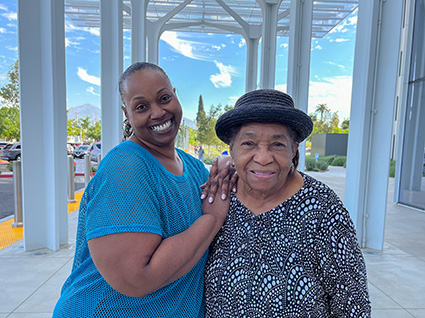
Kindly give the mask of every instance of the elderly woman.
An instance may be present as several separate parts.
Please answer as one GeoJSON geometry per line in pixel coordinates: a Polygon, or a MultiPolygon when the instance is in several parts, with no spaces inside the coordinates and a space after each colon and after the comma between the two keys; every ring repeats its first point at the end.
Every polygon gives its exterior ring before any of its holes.
{"type": "Polygon", "coordinates": [[[206,317],[371,317],[365,263],[357,241],[353,223],[341,200],[328,186],[297,170],[299,156],[298,145],[310,135],[313,125],[309,116],[295,107],[291,96],[276,90],[264,89],[246,93],[236,103],[234,109],[227,112],[218,119],[216,126],[217,136],[230,146],[230,153],[238,175],[237,192],[232,194],[229,212],[224,224],[212,244],[205,273],[206,289],[206,317]]]}

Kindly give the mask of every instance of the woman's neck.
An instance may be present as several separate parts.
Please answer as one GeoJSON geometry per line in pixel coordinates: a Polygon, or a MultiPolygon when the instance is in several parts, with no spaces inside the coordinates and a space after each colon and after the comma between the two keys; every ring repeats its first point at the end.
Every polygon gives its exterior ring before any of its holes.
{"type": "Polygon", "coordinates": [[[285,182],[282,186],[277,188],[272,191],[257,191],[238,182],[238,190],[236,194],[241,203],[245,205],[254,215],[258,215],[274,208],[292,196],[300,190],[304,183],[301,174],[296,171],[291,171],[288,176],[285,182]]]}

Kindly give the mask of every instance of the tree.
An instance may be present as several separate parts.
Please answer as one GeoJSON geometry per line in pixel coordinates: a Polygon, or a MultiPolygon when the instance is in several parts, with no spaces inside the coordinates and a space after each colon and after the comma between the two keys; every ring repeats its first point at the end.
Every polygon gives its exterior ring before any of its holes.
{"type": "Polygon", "coordinates": [[[6,140],[20,139],[20,113],[19,108],[15,107],[2,107],[0,110],[0,136],[6,140]]]}
{"type": "Polygon", "coordinates": [[[9,83],[0,88],[0,97],[2,98],[2,102],[5,106],[10,107],[14,107],[19,108],[20,104],[19,97],[19,79],[18,64],[17,60],[10,68],[7,75],[9,80],[9,83]]]}
{"type": "Polygon", "coordinates": [[[316,108],[315,112],[320,114],[320,121],[324,121],[324,117],[325,115],[330,113],[330,109],[327,106],[327,104],[318,104],[316,107],[316,108]]]}
{"type": "Polygon", "coordinates": [[[78,122],[81,128],[81,136],[82,140],[84,140],[86,139],[86,135],[88,132],[89,128],[91,124],[90,117],[88,116],[84,117],[86,118],[82,118],[78,119],[78,122]]]}
{"type": "Polygon", "coordinates": [[[67,135],[70,136],[79,136],[81,132],[81,130],[78,124],[77,120],[73,119],[68,119],[67,122],[67,135]]]}
{"type": "Polygon", "coordinates": [[[348,130],[349,128],[349,119],[344,119],[341,125],[342,130],[345,131],[343,130],[348,130]]]}
{"type": "Polygon", "coordinates": [[[100,121],[96,121],[96,122],[88,127],[88,130],[87,137],[92,139],[95,140],[100,140],[101,138],[101,126],[100,121]]]}
{"type": "Polygon", "coordinates": [[[198,111],[196,117],[196,123],[198,127],[199,128],[203,123],[203,122],[206,118],[206,113],[205,115],[203,100],[202,95],[200,95],[198,105],[198,111]]]}

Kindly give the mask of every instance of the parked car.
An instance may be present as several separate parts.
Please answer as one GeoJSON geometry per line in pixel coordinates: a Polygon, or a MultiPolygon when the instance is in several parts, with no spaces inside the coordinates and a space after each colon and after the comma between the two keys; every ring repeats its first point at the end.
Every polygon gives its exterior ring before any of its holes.
{"type": "Polygon", "coordinates": [[[90,149],[90,160],[93,161],[97,162],[98,160],[98,156],[101,155],[101,142],[94,142],[90,149]]]}
{"type": "Polygon", "coordinates": [[[78,158],[80,159],[84,158],[85,155],[89,155],[90,153],[90,145],[80,145],[75,149],[73,150],[72,155],[74,158],[78,158]]]}
{"type": "Polygon", "coordinates": [[[1,159],[10,161],[19,160],[20,160],[21,156],[21,143],[13,143],[15,144],[10,144],[5,146],[1,151],[1,159]]]}
{"type": "Polygon", "coordinates": [[[74,150],[74,148],[71,144],[67,144],[67,154],[70,155],[71,155],[74,150]]]}
{"type": "Polygon", "coordinates": [[[9,142],[1,141],[0,144],[0,150],[7,146],[8,145],[12,145],[13,143],[14,142],[9,142]]]}

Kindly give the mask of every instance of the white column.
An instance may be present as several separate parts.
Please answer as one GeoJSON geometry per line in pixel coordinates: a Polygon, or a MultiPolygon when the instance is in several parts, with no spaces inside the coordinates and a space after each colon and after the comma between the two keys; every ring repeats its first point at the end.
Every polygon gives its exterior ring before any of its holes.
{"type": "Polygon", "coordinates": [[[122,138],[122,128],[123,114],[120,106],[121,102],[118,89],[118,81],[123,69],[123,29],[122,0],[113,1],[105,0],[100,0],[101,29],[101,118],[102,158],[106,155],[108,151],[121,142],[122,138]]]}
{"type": "Polygon", "coordinates": [[[382,249],[384,236],[390,157],[390,150],[393,116],[395,101],[402,14],[402,1],[394,0],[379,1],[359,0],[359,6],[355,52],[350,123],[345,191],[345,204],[355,222],[361,246],[376,249],[382,249]]]}
{"type": "Polygon", "coordinates": [[[18,0],[18,9],[20,99],[22,158],[23,210],[24,236],[24,247],[25,251],[42,248],[47,248],[58,251],[60,244],[68,244],[67,183],[63,180],[67,180],[66,118],[65,49],[64,22],[64,1],[48,0],[38,0],[28,1],[18,0]]]}
{"type": "MultiPolygon", "coordinates": [[[[312,27],[312,19],[313,5],[312,0],[291,0],[290,17],[288,62],[287,89],[288,94],[293,97],[296,107],[308,113],[309,78],[310,74],[311,31],[312,27]]],[[[299,145],[300,158],[298,170],[304,171],[305,163],[305,142],[299,145]]]]}
{"type": "Polygon", "coordinates": [[[148,60],[149,62],[154,64],[158,64],[159,54],[160,28],[161,30],[162,24],[158,23],[149,23],[148,22],[147,27],[148,55],[148,60]]]}
{"type": "Polygon", "coordinates": [[[258,50],[259,38],[245,38],[247,46],[247,50],[246,71],[246,79],[245,88],[246,92],[248,92],[257,89],[257,80],[258,58],[258,50]]]}
{"type": "Polygon", "coordinates": [[[274,88],[275,84],[276,53],[277,31],[277,24],[278,12],[280,1],[264,1],[263,5],[261,6],[263,15],[263,22],[262,43],[261,52],[260,85],[261,88],[274,88]]]}
{"type": "Polygon", "coordinates": [[[131,0],[131,23],[132,27],[131,34],[132,63],[146,61],[146,16],[148,0],[131,0]]]}

